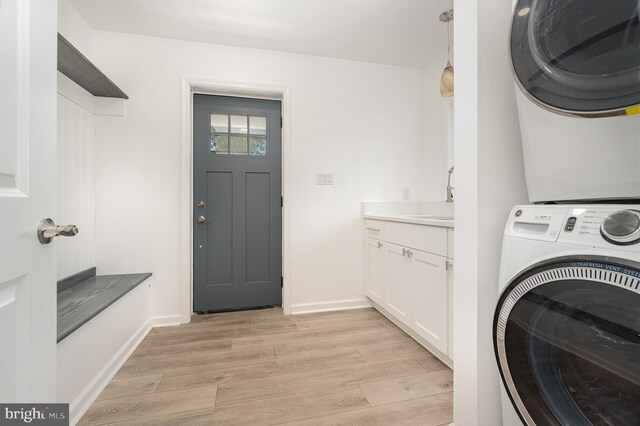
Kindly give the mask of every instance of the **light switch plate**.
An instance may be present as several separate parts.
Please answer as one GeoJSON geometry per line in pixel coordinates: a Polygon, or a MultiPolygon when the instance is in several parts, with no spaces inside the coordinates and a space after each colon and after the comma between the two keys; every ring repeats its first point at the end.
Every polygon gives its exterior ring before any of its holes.
{"type": "Polygon", "coordinates": [[[334,184],[333,179],[333,174],[331,173],[317,173],[317,185],[332,185],[334,184]]]}

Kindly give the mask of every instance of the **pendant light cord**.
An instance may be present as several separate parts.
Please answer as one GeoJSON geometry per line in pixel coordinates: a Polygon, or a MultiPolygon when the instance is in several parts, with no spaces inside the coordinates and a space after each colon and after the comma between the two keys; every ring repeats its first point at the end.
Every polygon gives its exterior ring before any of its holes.
{"type": "Polygon", "coordinates": [[[450,21],[451,20],[447,21],[447,37],[448,47],[447,62],[448,66],[451,66],[451,62],[450,58],[451,54],[450,32],[450,21]]]}

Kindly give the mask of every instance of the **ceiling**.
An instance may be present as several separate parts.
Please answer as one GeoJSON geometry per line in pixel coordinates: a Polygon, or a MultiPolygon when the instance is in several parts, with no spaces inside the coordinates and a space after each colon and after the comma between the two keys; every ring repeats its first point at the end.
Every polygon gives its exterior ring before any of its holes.
{"type": "Polygon", "coordinates": [[[451,0],[69,0],[94,29],[236,46],[271,50],[419,68],[446,48],[446,25],[438,20],[440,13],[451,6],[451,0]]]}

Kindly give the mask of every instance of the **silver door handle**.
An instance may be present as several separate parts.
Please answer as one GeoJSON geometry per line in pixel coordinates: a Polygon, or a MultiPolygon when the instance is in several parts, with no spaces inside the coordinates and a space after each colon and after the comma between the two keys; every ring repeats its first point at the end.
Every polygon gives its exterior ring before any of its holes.
{"type": "Polygon", "coordinates": [[[41,244],[48,244],[52,241],[54,237],[61,236],[75,236],[80,230],[74,225],[55,225],[54,221],[49,218],[44,218],[39,224],[37,232],[38,239],[41,244]]]}
{"type": "Polygon", "coordinates": [[[202,224],[206,222],[206,220],[207,220],[205,216],[201,215],[197,217],[197,220],[196,218],[198,224],[202,224]]]}

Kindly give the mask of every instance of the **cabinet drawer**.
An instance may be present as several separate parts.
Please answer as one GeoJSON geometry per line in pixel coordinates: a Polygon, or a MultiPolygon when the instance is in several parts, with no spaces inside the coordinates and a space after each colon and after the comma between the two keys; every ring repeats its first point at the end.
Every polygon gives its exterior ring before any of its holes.
{"type": "Polygon", "coordinates": [[[447,228],[391,222],[386,222],[384,232],[386,241],[403,246],[443,256],[447,256],[447,228]]]}
{"type": "Polygon", "coordinates": [[[365,219],[364,223],[365,227],[365,236],[369,238],[379,239],[380,240],[384,240],[385,232],[385,222],[376,220],[365,219]]]}

